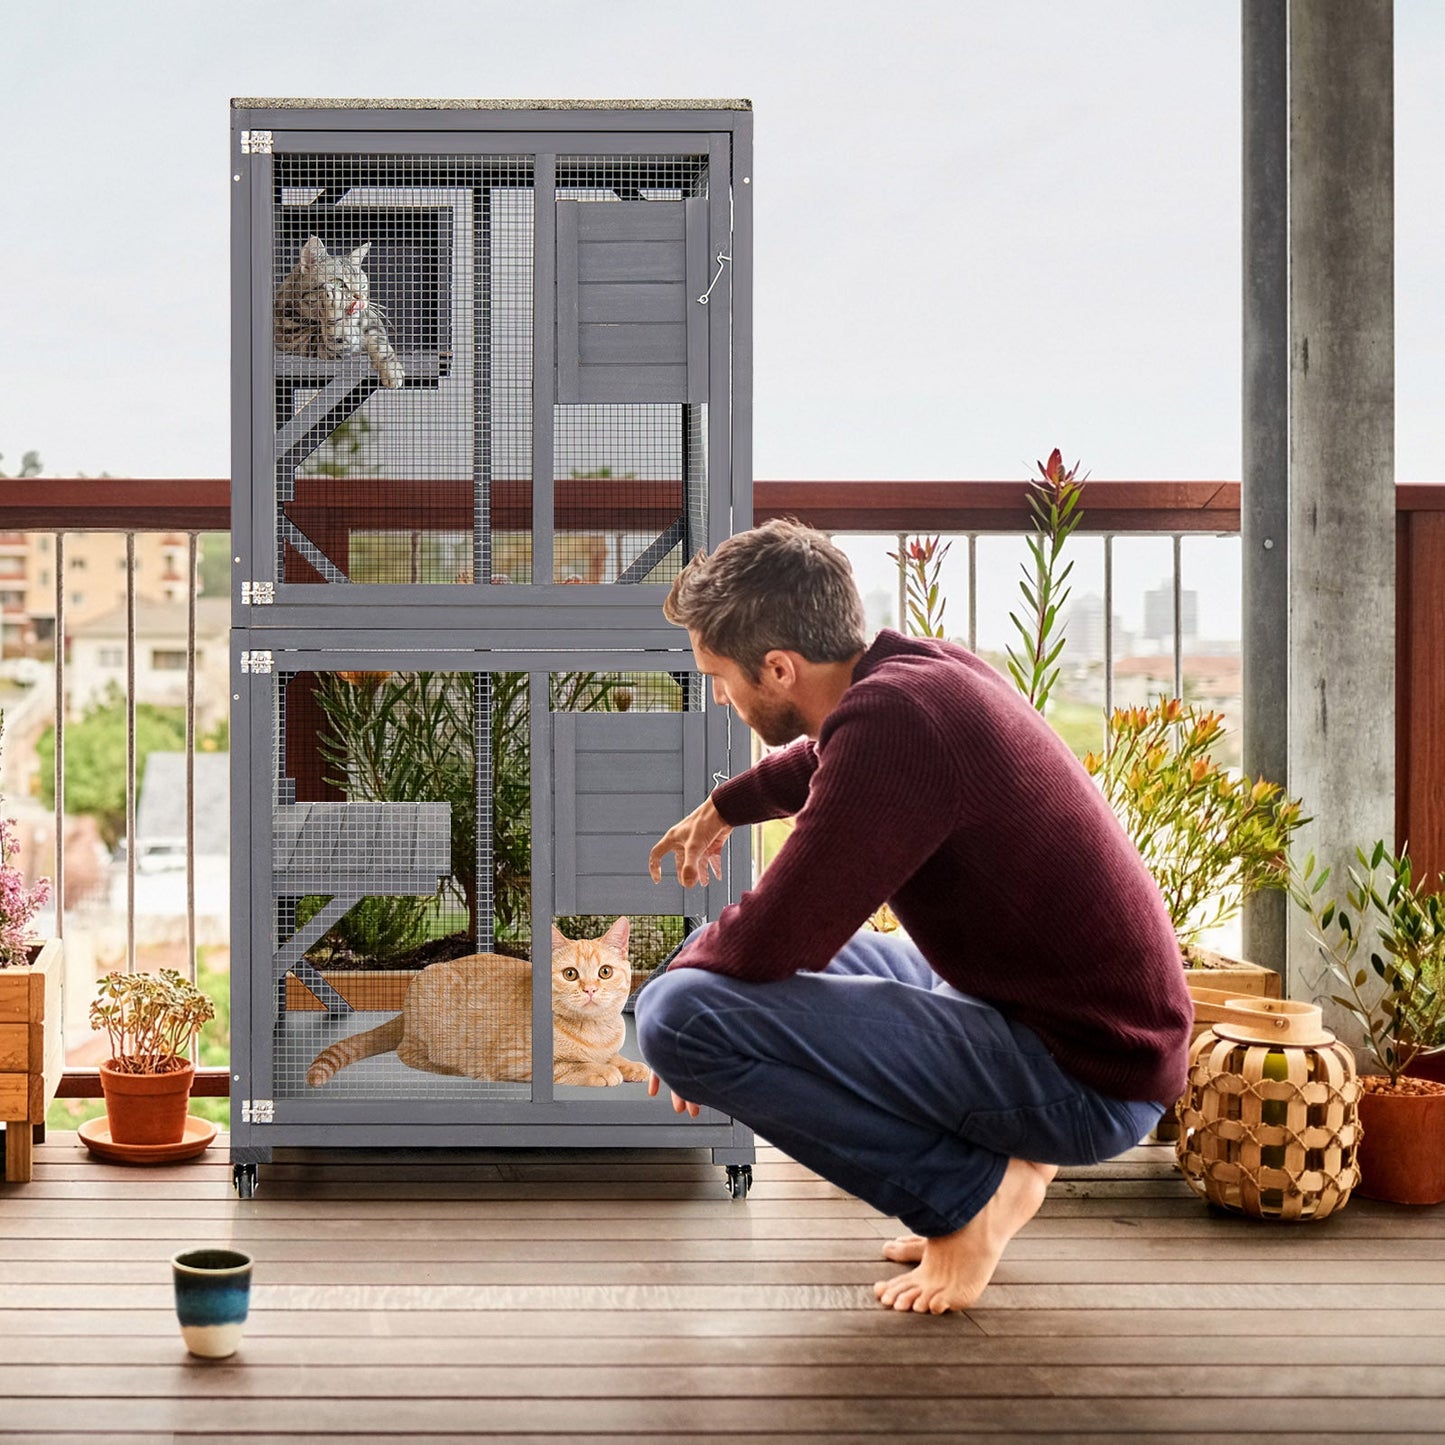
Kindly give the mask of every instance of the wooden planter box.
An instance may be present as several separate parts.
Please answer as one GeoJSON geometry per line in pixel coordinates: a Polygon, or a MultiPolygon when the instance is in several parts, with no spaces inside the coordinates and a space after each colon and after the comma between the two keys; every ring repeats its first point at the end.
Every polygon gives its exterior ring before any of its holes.
{"type": "Polygon", "coordinates": [[[5,1182],[25,1182],[31,1180],[34,1127],[43,1124],[63,1073],[64,1045],[62,1018],[63,953],[60,939],[52,939],[40,944],[29,966],[0,969],[0,1118],[5,1124],[5,1182]]]}
{"type": "MultiPolygon", "coordinates": [[[[1275,998],[1282,997],[1282,981],[1279,974],[1262,966],[1195,948],[1192,954],[1207,961],[1207,966],[1185,967],[1186,981],[1194,1004],[1194,1023],[1191,1033],[1191,1042],[1223,1016],[1225,999],[1244,996],[1275,998]]],[[[1154,1132],[1154,1137],[1161,1142],[1173,1142],[1179,1138],[1179,1121],[1177,1112],[1171,1110],[1162,1117],[1154,1132]]]]}
{"type": "Polygon", "coordinates": [[[1194,1002],[1195,1021],[1190,1040],[1197,1039],[1209,1025],[1223,1017],[1221,994],[1225,997],[1257,997],[1278,998],[1282,997],[1282,980],[1280,974],[1261,966],[1195,948],[1194,956],[1207,960],[1207,966],[1192,966],[1185,969],[1186,982],[1194,1002]]]}

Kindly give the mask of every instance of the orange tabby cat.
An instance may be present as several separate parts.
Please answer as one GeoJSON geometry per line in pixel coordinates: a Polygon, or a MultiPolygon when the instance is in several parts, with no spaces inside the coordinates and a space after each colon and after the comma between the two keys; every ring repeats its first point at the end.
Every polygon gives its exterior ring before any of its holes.
{"type": "MultiPolygon", "coordinates": [[[[307,1084],[319,1086],[356,1061],[395,1049],[399,1060],[416,1069],[493,1081],[523,1081],[531,1079],[531,963],[489,952],[428,965],[410,983],[401,1014],[376,1028],[339,1041],[320,1052],[307,1071],[307,1084]]],[[[622,916],[598,939],[571,941],[553,927],[552,982],[555,1083],[605,1086],[648,1078],[648,1067],[620,1055],[625,1032],[622,1010],[630,989],[631,971],[627,955],[630,921],[622,916]]]]}

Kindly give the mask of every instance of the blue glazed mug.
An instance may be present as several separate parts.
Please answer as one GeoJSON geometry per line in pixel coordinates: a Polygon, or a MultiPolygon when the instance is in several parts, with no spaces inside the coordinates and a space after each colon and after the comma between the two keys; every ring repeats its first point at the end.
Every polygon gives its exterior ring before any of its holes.
{"type": "Polygon", "coordinates": [[[176,1310],[185,1346],[191,1354],[206,1358],[224,1358],[236,1353],[248,1314],[252,1257],[239,1251],[219,1248],[201,1248],[178,1253],[171,1259],[176,1310]]]}

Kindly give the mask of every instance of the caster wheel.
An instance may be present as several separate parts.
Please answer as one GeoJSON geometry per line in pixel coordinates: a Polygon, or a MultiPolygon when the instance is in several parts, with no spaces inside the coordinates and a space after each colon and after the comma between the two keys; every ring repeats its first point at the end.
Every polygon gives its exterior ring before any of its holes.
{"type": "Polygon", "coordinates": [[[747,1164],[739,1165],[726,1165],[727,1187],[729,1197],[736,1201],[742,1201],[747,1198],[752,1182],[752,1166],[747,1164]]]}
{"type": "Polygon", "coordinates": [[[234,1164],[232,1176],[233,1186],[238,1197],[244,1200],[254,1198],[258,1183],[258,1165],[252,1164],[234,1164]]]}

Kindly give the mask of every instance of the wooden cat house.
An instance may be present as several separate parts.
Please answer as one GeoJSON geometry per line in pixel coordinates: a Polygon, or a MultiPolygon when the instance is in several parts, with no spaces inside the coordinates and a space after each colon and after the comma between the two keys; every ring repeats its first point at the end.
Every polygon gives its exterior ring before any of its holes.
{"type": "Polygon", "coordinates": [[[750,866],[744,837],[729,843],[724,878],[696,890],[649,882],[646,856],[654,840],[748,758],[749,741],[701,687],[684,634],[661,617],[667,586],[690,556],[751,523],[751,109],[745,101],[635,103],[247,100],[233,101],[233,1175],[247,1198],[276,1148],[655,1146],[710,1149],[736,1198],[746,1194],[754,1145],[743,1125],[713,1112],[681,1119],[636,1080],[593,1086],[556,1083],[545,1066],[523,1081],[408,1066],[416,1050],[382,1051],[308,1083],[317,1054],[400,1013],[422,969],[476,954],[531,961],[531,1007],[448,1005],[473,1033],[530,1039],[531,1059],[549,1061],[558,1047],[552,934],[597,939],[626,914],[634,986],[685,934],[742,892],[750,866]]]}

